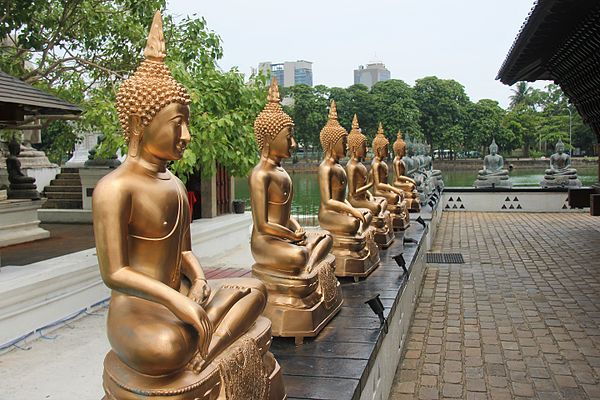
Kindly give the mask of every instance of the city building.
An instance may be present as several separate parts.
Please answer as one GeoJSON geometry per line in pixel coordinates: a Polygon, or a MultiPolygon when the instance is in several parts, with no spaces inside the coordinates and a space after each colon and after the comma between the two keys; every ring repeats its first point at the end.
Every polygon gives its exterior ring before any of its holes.
{"type": "Polygon", "coordinates": [[[381,62],[374,62],[365,65],[367,66],[360,65],[358,69],[354,70],[354,84],[361,84],[366,85],[370,89],[376,82],[388,80],[392,77],[391,76],[390,71],[386,69],[385,65],[381,62]]]}
{"type": "Polygon", "coordinates": [[[280,86],[287,87],[293,86],[299,84],[305,84],[311,86],[313,85],[312,62],[301,60],[293,62],[288,61],[281,63],[261,62],[257,68],[264,73],[269,73],[273,76],[276,77],[280,86]]]}

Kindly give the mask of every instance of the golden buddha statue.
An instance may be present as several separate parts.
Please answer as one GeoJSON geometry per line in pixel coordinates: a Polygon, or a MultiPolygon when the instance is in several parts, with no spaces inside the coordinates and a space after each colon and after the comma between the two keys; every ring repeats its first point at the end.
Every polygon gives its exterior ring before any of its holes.
{"type": "Polygon", "coordinates": [[[388,184],[388,166],[385,160],[389,157],[389,148],[388,150],[389,141],[385,136],[381,122],[378,128],[378,131],[373,141],[373,148],[374,156],[372,162],[371,173],[373,182],[373,186],[372,190],[374,195],[384,197],[388,203],[388,209],[391,213],[393,228],[399,230],[405,230],[410,225],[410,219],[403,191],[402,190],[388,184]]]}
{"type": "Polygon", "coordinates": [[[321,200],[319,208],[318,218],[321,227],[330,231],[334,240],[332,253],[336,256],[336,276],[352,276],[356,281],[361,277],[365,277],[380,264],[379,250],[374,240],[374,230],[370,225],[373,214],[367,209],[361,209],[353,207],[346,198],[347,180],[346,172],[339,162],[340,158],[346,156],[348,133],[338,122],[335,101],[332,101],[329,113],[329,118],[325,126],[320,133],[320,139],[324,154],[324,159],[320,165],[318,171],[321,200]]]}
{"type": "Polygon", "coordinates": [[[185,185],[166,168],[168,161],[180,159],[191,138],[189,130],[189,97],[185,89],[175,81],[164,62],[165,50],[161,16],[157,11],[153,20],[143,61],[131,77],[122,84],[117,95],[117,110],[129,147],[127,159],[122,165],[99,181],[93,193],[93,216],[97,253],[102,279],[112,291],[107,323],[107,335],[112,348],[104,360],[103,385],[107,400],[142,399],[198,400],[229,399],[282,399],[286,397],[279,366],[269,350],[271,340],[270,321],[261,315],[266,303],[267,290],[259,280],[243,278],[207,282],[200,264],[191,249],[189,208],[185,185]]]}
{"type": "Polygon", "coordinates": [[[375,240],[380,248],[388,248],[394,240],[394,235],[392,227],[392,222],[390,214],[387,210],[387,200],[383,197],[374,197],[368,190],[374,185],[369,180],[369,175],[366,167],[363,163],[367,150],[367,139],[365,135],[361,133],[356,115],[355,113],[352,123],[352,128],[348,137],[348,148],[350,152],[350,159],[346,166],[348,178],[348,200],[353,207],[360,208],[367,208],[373,215],[373,220],[372,225],[375,229],[375,240]]]}
{"type": "Polygon", "coordinates": [[[277,82],[273,77],[268,96],[268,104],[258,116],[254,125],[255,138],[260,151],[260,159],[249,177],[253,222],[251,241],[251,251],[256,262],[253,266],[253,275],[267,285],[268,299],[264,313],[273,323],[272,331],[275,336],[295,337],[297,345],[307,336],[315,336],[340,309],[342,304],[341,287],[335,276],[335,258],[330,252],[333,241],[329,232],[323,231],[306,232],[291,215],[293,192],[292,180],[281,164],[281,160],[291,156],[290,151],[296,147],[293,131],[293,120],[282,110],[277,82]]]}
{"type": "Polygon", "coordinates": [[[395,174],[395,179],[392,185],[402,190],[404,194],[404,198],[406,202],[409,212],[420,212],[420,205],[419,194],[418,194],[416,181],[406,175],[406,165],[404,159],[406,152],[407,145],[403,138],[402,132],[398,131],[396,140],[393,144],[393,148],[395,155],[393,162],[393,166],[395,174]]]}

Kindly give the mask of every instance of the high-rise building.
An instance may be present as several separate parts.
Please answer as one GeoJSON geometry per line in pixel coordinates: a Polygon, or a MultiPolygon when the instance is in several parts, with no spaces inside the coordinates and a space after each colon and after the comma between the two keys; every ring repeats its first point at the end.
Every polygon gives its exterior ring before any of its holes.
{"type": "Polygon", "coordinates": [[[386,69],[385,65],[381,62],[374,62],[365,65],[367,66],[360,65],[358,69],[354,70],[354,84],[361,84],[366,85],[369,89],[377,82],[391,79],[390,71],[386,69]]]}
{"type": "Polygon", "coordinates": [[[312,62],[301,60],[293,62],[287,62],[279,63],[263,62],[259,64],[258,69],[265,73],[269,73],[273,76],[276,77],[280,86],[287,87],[293,86],[299,84],[305,84],[311,86],[313,85],[312,72],[312,62]]]}

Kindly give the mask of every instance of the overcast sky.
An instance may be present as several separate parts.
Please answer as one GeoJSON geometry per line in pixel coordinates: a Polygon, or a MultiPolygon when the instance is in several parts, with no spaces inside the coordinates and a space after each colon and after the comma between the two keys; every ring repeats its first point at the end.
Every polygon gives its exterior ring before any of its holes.
{"type": "Polygon", "coordinates": [[[507,106],[511,89],[494,79],[532,5],[533,0],[381,0],[377,1],[301,0],[292,1],[274,0],[168,0],[167,11],[176,16],[196,14],[205,17],[209,27],[222,37],[225,57],[219,63],[224,70],[236,66],[246,75],[262,61],[282,62],[303,59],[313,62],[313,84],[346,87],[353,84],[353,72],[358,66],[376,60],[383,62],[390,71],[392,78],[403,80],[412,86],[418,78],[432,75],[447,79],[454,79],[463,84],[472,101],[487,98],[496,99],[503,107],[507,106]]]}

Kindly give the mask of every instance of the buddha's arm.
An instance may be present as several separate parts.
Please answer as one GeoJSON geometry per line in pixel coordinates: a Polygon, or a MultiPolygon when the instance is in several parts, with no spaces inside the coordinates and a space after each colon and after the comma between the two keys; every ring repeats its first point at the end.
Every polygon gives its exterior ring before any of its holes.
{"type": "Polygon", "coordinates": [[[268,194],[269,180],[268,173],[261,171],[250,176],[251,198],[251,206],[255,227],[259,233],[278,237],[282,237],[292,241],[295,241],[301,239],[291,230],[284,226],[268,221],[268,194]]]}
{"type": "Polygon", "coordinates": [[[113,290],[132,296],[141,298],[161,304],[167,308],[181,320],[193,326],[199,333],[203,346],[200,350],[204,356],[208,350],[212,328],[210,320],[200,305],[162,282],[132,268],[128,264],[128,250],[127,239],[132,199],[129,192],[111,182],[100,182],[94,191],[93,206],[94,232],[101,275],[106,285],[113,290]]]}
{"type": "Polygon", "coordinates": [[[293,231],[295,232],[303,229],[297,221],[297,220],[290,216],[288,224],[288,228],[293,231]]]}
{"type": "Polygon", "coordinates": [[[354,166],[348,169],[348,187],[350,196],[353,196],[361,194],[368,190],[372,185],[372,183],[367,182],[367,184],[361,187],[357,187],[357,182],[356,175],[358,172],[358,167],[354,166]]]}
{"type": "Polygon", "coordinates": [[[319,183],[321,198],[322,203],[330,210],[335,212],[348,214],[353,216],[358,219],[364,219],[364,216],[357,210],[348,203],[339,201],[332,198],[331,191],[331,181],[333,178],[333,172],[331,168],[327,167],[319,167],[324,169],[320,170],[319,177],[320,182],[319,183]]]}
{"type": "Polygon", "coordinates": [[[199,261],[193,252],[191,246],[191,241],[190,230],[188,229],[184,237],[182,248],[182,273],[189,279],[192,285],[187,296],[197,303],[204,305],[210,296],[211,291],[210,287],[207,283],[203,270],[199,261]]]}
{"type": "Polygon", "coordinates": [[[498,169],[503,169],[504,165],[504,162],[503,157],[499,157],[498,165],[498,169]]]}
{"type": "Polygon", "coordinates": [[[380,165],[379,163],[373,166],[373,181],[375,182],[375,186],[378,190],[382,191],[393,192],[398,194],[401,195],[403,194],[402,190],[401,190],[390,185],[384,182],[382,182],[381,178],[380,169],[380,165]]]}

